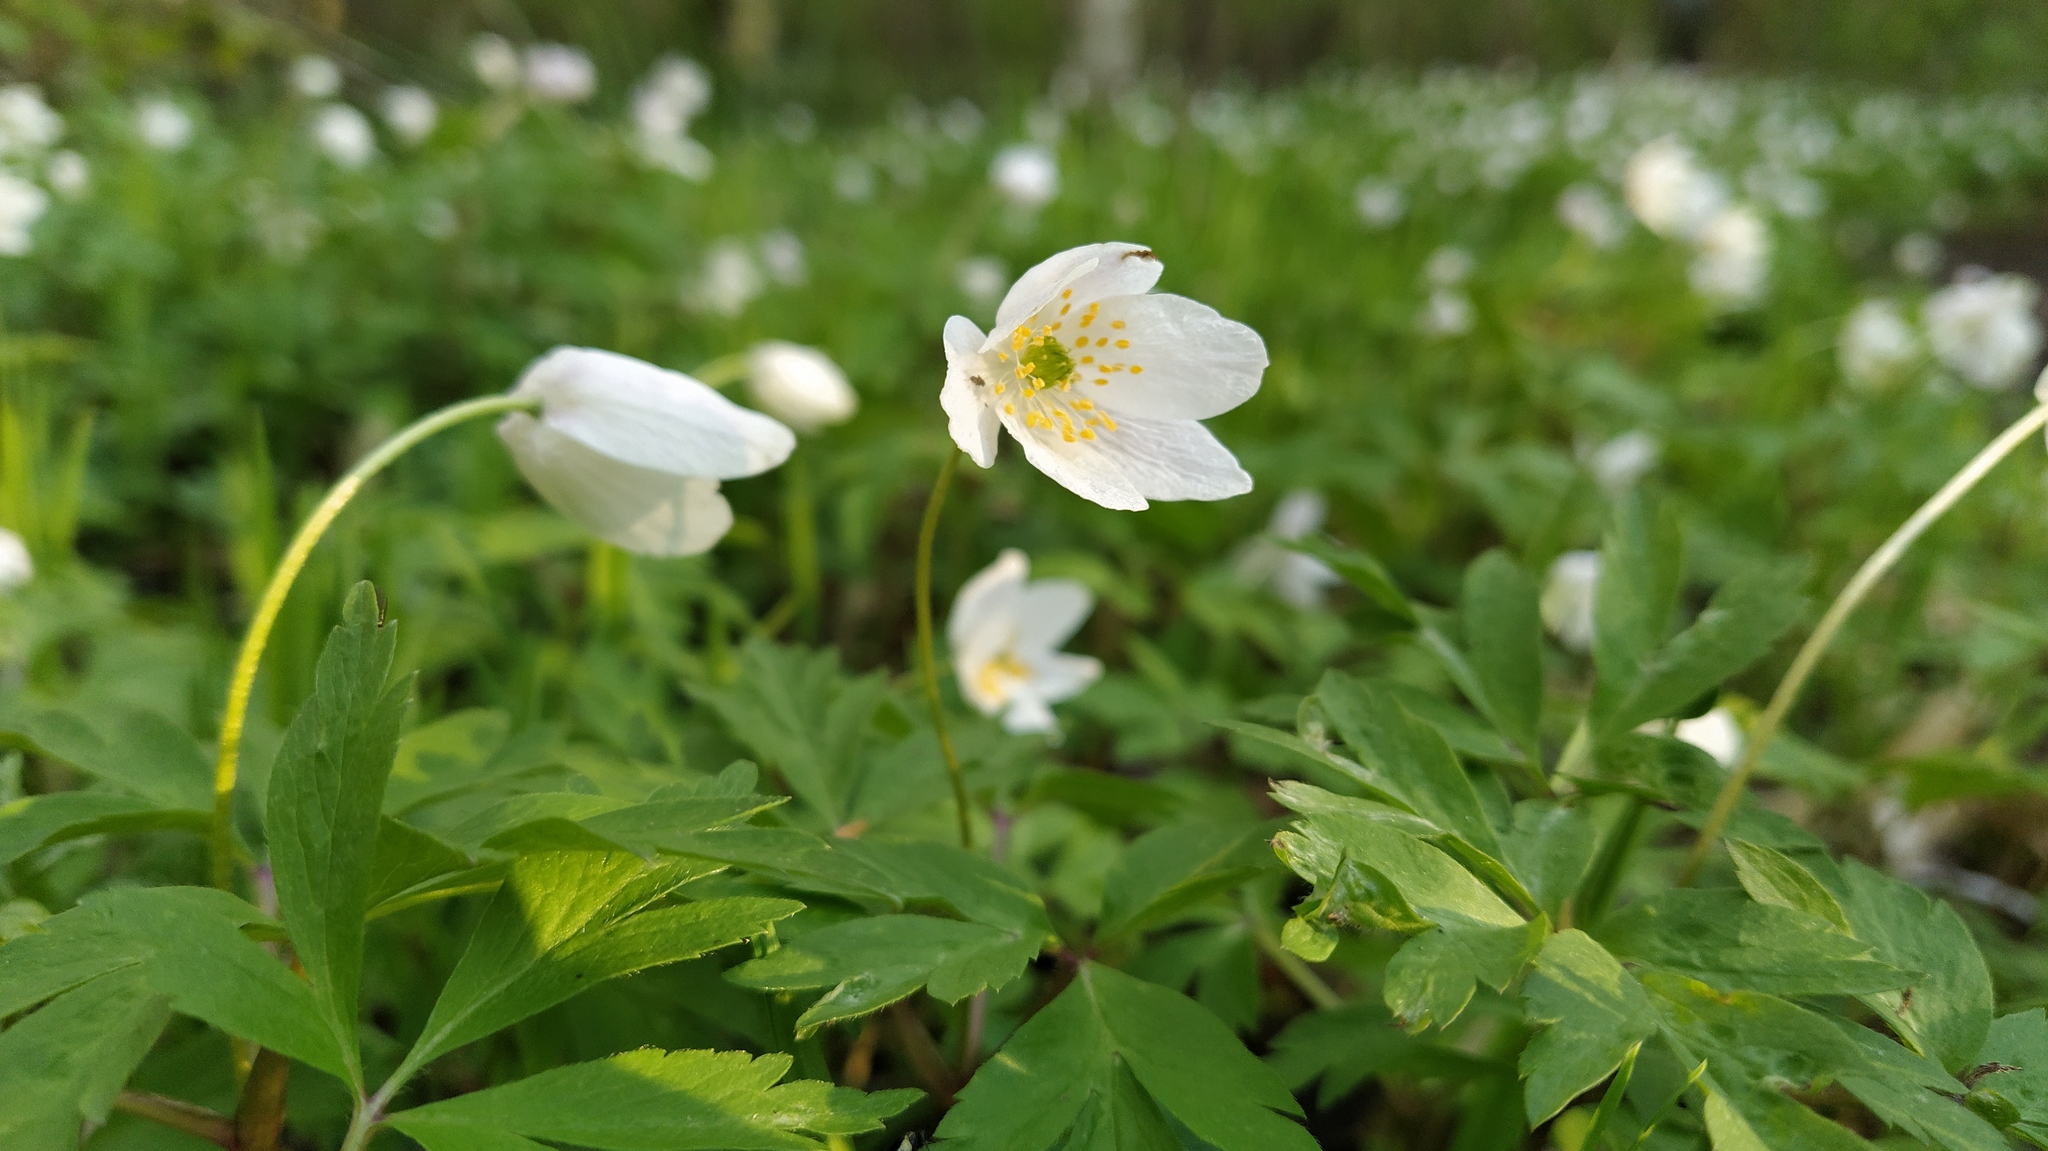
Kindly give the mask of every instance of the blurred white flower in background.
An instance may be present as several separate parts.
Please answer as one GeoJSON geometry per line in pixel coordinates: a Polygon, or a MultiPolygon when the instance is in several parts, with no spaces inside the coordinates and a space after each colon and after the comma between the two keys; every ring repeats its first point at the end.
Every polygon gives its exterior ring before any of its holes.
{"type": "Polygon", "coordinates": [[[651,165],[699,183],[708,179],[715,168],[714,157],[707,147],[688,135],[691,122],[709,105],[713,86],[708,72],[695,60],[671,55],[659,60],[632,96],[632,114],[636,145],[643,159],[651,165]]]}
{"type": "Polygon", "coordinates": [[[1644,145],[1628,160],[1624,175],[1624,195],[1629,207],[1650,231],[1667,238],[1690,238],[1708,225],[1727,202],[1727,190],[1721,178],[1701,166],[1691,149],[1674,137],[1666,136],[1644,145]]]}
{"type": "Polygon", "coordinates": [[[821,350],[785,341],[771,340],[754,345],[747,354],[749,394],[756,405],[801,434],[810,434],[851,419],[858,409],[858,397],[842,370],[821,350]]]}
{"type": "Polygon", "coordinates": [[[593,534],[628,551],[659,556],[698,555],[713,546],[732,525],[732,510],[719,491],[719,480],[753,476],[781,464],[795,447],[794,433],[775,420],[735,404],[692,377],[611,352],[563,346],[533,362],[511,392],[541,401],[539,415],[518,412],[504,418],[497,428],[525,479],[555,508],[593,534]]]}
{"type": "Polygon", "coordinates": [[[1354,194],[1354,206],[1361,219],[1371,228],[1384,229],[1400,221],[1406,213],[1406,196],[1400,185],[1384,180],[1367,179],[1358,185],[1354,194]]]}
{"type": "Polygon", "coordinates": [[[844,156],[835,165],[833,179],[833,189],[840,199],[850,202],[864,202],[872,198],[875,188],[875,174],[871,164],[858,156],[844,156]]]}
{"type": "Polygon", "coordinates": [[[951,101],[938,114],[939,131],[955,143],[963,145],[970,143],[981,134],[986,122],[983,112],[972,102],[962,97],[951,101]]]}
{"type": "Polygon", "coordinates": [[[1013,205],[1025,211],[1035,211],[1056,198],[1060,187],[1058,162],[1052,151],[1042,143],[1013,144],[998,151],[991,164],[990,179],[999,192],[1013,205]]]}
{"type": "Polygon", "coordinates": [[[1453,245],[1445,245],[1434,250],[1425,262],[1424,275],[1428,282],[1437,287],[1454,287],[1463,283],[1475,270],[1476,262],[1470,252],[1463,248],[1453,245]]]}
{"type": "Polygon", "coordinates": [[[11,592],[33,581],[35,571],[33,560],[24,540],[16,532],[0,527],[0,592],[11,592]]]}
{"type": "Polygon", "coordinates": [[[460,219],[454,208],[443,199],[430,199],[421,204],[414,221],[415,227],[423,236],[436,241],[446,240],[454,236],[459,229],[460,219]]]}
{"type": "Polygon", "coordinates": [[[63,150],[53,154],[49,159],[46,175],[47,180],[52,190],[65,199],[74,200],[81,198],[89,188],[91,181],[90,167],[82,155],[72,150],[63,150]]]}
{"type": "Polygon", "coordinates": [[[482,84],[494,92],[508,93],[520,85],[524,71],[518,52],[505,38],[492,33],[483,33],[470,40],[469,54],[472,70],[482,84]]]}
{"type": "Polygon", "coordinates": [[[1771,252],[1771,237],[1763,218],[1744,204],[1721,209],[1693,238],[1697,253],[1687,272],[1695,292],[1721,307],[1738,308],[1752,304],[1761,298],[1767,286],[1771,252]]]}
{"type": "Polygon", "coordinates": [[[1676,738],[1705,752],[1724,768],[1732,768],[1740,757],[1746,744],[1746,736],[1733,714],[1725,707],[1717,706],[1702,715],[1677,722],[1672,733],[1676,738]]]}
{"type": "Polygon", "coordinates": [[[400,141],[409,146],[419,144],[432,134],[438,124],[439,110],[437,103],[429,93],[417,86],[400,85],[388,88],[382,98],[380,108],[383,119],[400,141]]]}
{"type": "Polygon", "coordinates": [[[1838,340],[1838,362],[1845,378],[1853,384],[1868,388],[1885,386],[1897,382],[1919,359],[1923,351],[1919,335],[1894,301],[1886,297],[1863,300],[1844,321],[1838,340]]]}
{"type": "Polygon", "coordinates": [[[1594,247],[1600,249],[1610,249],[1624,237],[1628,225],[1619,208],[1607,193],[1597,186],[1589,183],[1576,183],[1564,189],[1557,201],[1556,212],[1560,221],[1594,247]]]}
{"type": "Polygon", "coordinates": [[[1049,705],[1075,696],[1102,675],[1100,661],[1059,651],[1093,612],[1093,594],[1077,581],[1063,579],[1029,580],[1029,560],[1021,550],[1007,549],[987,568],[969,580],[954,599],[946,631],[961,693],[982,715],[1001,716],[1002,727],[1013,733],[1053,733],[1059,727],[1049,705]]]}
{"type": "Polygon", "coordinates": [[[1475,312],[1471,301],[1461,292],[1447,288],[1437,288],[1431,292],[1418,321],[1418,328],[1425,335],[1437,338],[1449,338],[1463,335],[1469,332],[1474,324],[1475,312]]]}
{"type": "Polygon", "coordinates": [[[1008,281],[1007,267],[996,257],[983,255],[964,258],[956,268],[956,282],[961,293],[978,306],[987,306],[994,303],[1001,295],[1008,281]]]}
{"type": "Polygon", "coordinates": [[[367,118],[352,106],[340,103],[329,103],[319,108],[314,116],[311,127],[312,136],[320,151],[339,166],[352,171],[363,167],[377,156],[374,133],[367,118]]]}
{"type": "Polygon", "coordinates": [[[1929,278],[1940,270],[1944,256],[1943,246],[1940,240],[1924,232],[1914,232],[1901,237],[1894,246],[1892,254],[1894,264],[1902,273],[1921,278],[1929,278]]]}
{"type": "Polygon", "coordinates": [[[12,157],[39,153],[63,137],[64,119],[44,101],[39,88],[31,84],[10,84],[0,87],[0,157],[12,157]]]}
{"type": "Polygon", "coordinates": [[[1078,495],[1109,508],[1142,511],[1152,500],[1221,499],[1249,492],[1253,482],[1231,453],[1198,421],[1230,411],[1256,393],[1269,358],[1259,334],[1200,303],[1171,294],[1150,294],[1164,267],[1150,248],[1105,242],[1062,251],[1029,270],[1008,290],[987,337],[966,316],[952,316],[942,332],[949,370],[940,397],[954,442],[982,468],[994,464],[1000,429],[1007,429],[1033,466],[1078,495]]]}
{"type": "Polygon", "coordinates": [[[1826,209],[1826,195],[1815,181],[1798,173],[1766,165],[1755,165],[1744,174],[1743,187],[1753,200],[1770,205],[1787,218],[1805,220],[1816,218],[1826,209]]]}
{"type": "Polygon", "coordinates": [[[816,131],[816,115],[810,107],[800,102],[790,102],[782,105],[778,110],[775,117],[776,129],[784,138],[792,143],[800,144],[808,142],[816,131]]]}
{"type": "Polygon", "coordinates": [[[317,55],[305,55],[294,60],[290,68],[291,85],[298,94],[309,99],[324,100],[333,96],[339,91],[342,77],[338,68],[329,58],[317,55]]]}
{"type": "Polygon", "coordinates": [[[737,316],[766,289],[764,277],[745,242],[729,237],[715,241],[708,250],[702,271],[685,291],[685,304],[692,309],[727,317],[737,316]]]}
{"type": "Polygon", "coordinates": [[[152,97],[142,101],[137,107],[134,119],[135,131],[142,142],[151,149],[163,152],[178,152],[190,144],[194,134],[194,124],[189,114],[177,104],[164,97],[152,97]]]}
{"type": "Polygon", "coordinates": [[[1557,557],[1549,567],[1539,605],[1540,613],[1546,627],[1566,649],[1581,653],[1590,650],[1594,637],[1594,614],[1595,592],[1600,570],[1600,556],[1594,550],[1567,551],[1557,557]]]}
{"type": "Polygon", "coordinates": [[[1251,541],[1240,550],[1233,564],[1234,575],[1243,583],[1267,588],[1283,601],[1301,610],[1314,610],[1322,607],[1326,590],[1343,580],[1321,560],[1285,547],[1281,544],[1298,541],[1321,529],[1328,509],[1321,493],[1307,488],[1290,491],[1275,508],[1265,535],[1251,541]]]}
{"type": "Polygon", "coordinates": [[[1662,443],[1647,431],[1636,429],[1621,434],[1585,454],[1586,465],[1601,488],[1611,495],[1619,495],[1632,487],[1661,460],[1662,443]]]}
{"type": "Polygon", "coordinates": [[[765,233],[758,242],[761,260],[769,279],[782,286],[793,287],[804,285],[808,278],[808,262],[805,248],[800,238],[786,228],[765,233]]]}
{"type": "Polygon", "coordinates": [[[48,194],[35,184],[6,173],[0,173],[0,256],[19,256],[28,254],[33,248],[32,226],[46,213],[49,202],[48,194]]]}
{"type": "Polygon", "coordinates": [[[1126,132],[1144,148],[1159,148],[1171,140],[1178,124],[1173,111],[1139,90],[1134,89],[1118,99],[1115,106],[1116,113],[1126,132]]]}
{"type": "Polygon", "coordinates": [[[536,43],[526,47],[524,54],[524,85],[529,97],[539,103],[574,104],[586,101],[595,94],[597,83],[596,69],[587,54],[573,46],[556,43],[536,43]]]}
{"type": "Polygon", "coordinates": [[[1992,275],[1974,267],[1959,271],[1957,281],[1930,296],[1922,306],[1921,317],[1931,351],[1939,361],[1974,386],[1988,391],[2007,387],[2018,381],[2034,363],[2042,348],[2043,331],[2034,311],[2040,293],[2033,280],[2016,274],[1992,275]]]}

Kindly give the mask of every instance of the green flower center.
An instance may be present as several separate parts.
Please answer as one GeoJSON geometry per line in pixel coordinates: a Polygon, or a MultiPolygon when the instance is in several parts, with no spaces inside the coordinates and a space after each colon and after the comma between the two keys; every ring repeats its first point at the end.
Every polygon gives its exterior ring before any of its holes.
{"type": "Polygon", "coordinates": [[[1040,388],[1056,387],[1073,375],[1075,366],[1066,348],[1056,339],[1048,334],[1032,339],[1020,356],[1022,374],[1032,378],[1040,388]]]}

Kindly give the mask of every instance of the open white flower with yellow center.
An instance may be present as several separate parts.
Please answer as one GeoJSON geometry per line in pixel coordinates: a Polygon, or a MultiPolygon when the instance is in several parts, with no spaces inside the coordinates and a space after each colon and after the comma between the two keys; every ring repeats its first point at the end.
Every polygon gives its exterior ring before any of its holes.
{"type": "Polygon", "coordinates": [[[999,428],[1007,428],[1034,466],[1073,492],[1108,508],[1142,511],[1150,500],[1221,499],[1250,492],[1253,482],[1231,453],[1198,421],[1228,412],[1255,394],[1269,358],[1257,332],[1183,296],[1150,293],[1163,268],[1151,249],[1123,242],[1077,247],[1052,257],[1026,272],[1006,293],[989,336],[964,316],[952,316],[943,331],[949,371],[941,396],[954,442],[984,469],[995,461],[999,428]]]}
{"type": "Polygon", "coordinates": [[[955,600],[948,624],[948,638],[962,695],[984,715],[1001,715],[1004,728],[1014,733],[1053,732],[1059,727],[1049,705],[1078,694],[1102,674],[1102,665],[1093,658],[1058,651],[1093,611],[1093,593],[1076,581],[1061,579],[1029,581],[1029,560],[1021,550],[1007,549],[988,567],[968,581],[955,600]]]}
{"type": "Polygon", "coordinates": [[[562,346],[533,362],[511,393],[540,401],[538,413],[514,412],[497,427],[522,474],[547,501],[591,533],[628,551],[655,556],[694,555],[710,549],[732,525],[732,511],[719,490],[719,480],[753,476],[781,464],[794,448],[795,435],[780,422],[735,404],[695,378],[613,352],[562,346]]]}

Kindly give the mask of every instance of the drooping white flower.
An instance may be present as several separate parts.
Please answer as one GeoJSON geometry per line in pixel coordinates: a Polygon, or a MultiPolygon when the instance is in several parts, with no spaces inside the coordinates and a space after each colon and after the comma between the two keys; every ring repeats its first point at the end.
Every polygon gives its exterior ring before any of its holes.
{"type": "Polygon", "coordinates": [[[1643,146],[1628,161],[1624,175],[1624,196],[1631,210],[1651,231],[1668,238],[1691,238],[1721,210],[1727,199],[1726,185],[1715,174],[1701,167],[1692,151],[1674,137],[1662,137],[1643,146]]]}
{"type": "Polygon", "coordinates": [[[751,398],[760,408],[800,433],[809,434],[850,419],[858,409],[858,397],[842,370],[829,357],[817,349],[785,341],[773,340],[756,344],[748,353],[748,378],[751,398]]]}
{"type": "Polygon", "coordinates": [[[341,75],[337,66],[328,58],[317,55],[305,55],[294,60],[291,66],[290,75],[292,86],[300,96],[315,100],[325,100],[335,95],[340,89],[341,75]]]}
{"type": "Polygon", "coordinates": [[[160,152],[178,152],[190,143],[194,133],[194,124],[189,114],[181,107],[167,98],[153,97],[143,101],[138,105],[135,117],[135,129],[138,136],[147,147],[160,152]]]}
{"type": "Polygon", "coordinates": [[[1678,722],[1672,731],[1675,737],[1704,751],[1724,767],[1732,768],[1743,752],[1746,741],[1745,733],[1731,712],[1725,707],[1716,706],[1703,715],[1678,722]]]}
{"type": "Polygon", "coordinates": [[[39,186],[7,173],[0,172],[0,256],[20,256],[29,253],[33,247],[32,227],[48,209],[49,197],[39,186]]]}
{"type": "Polygon", "coordinates": [[[573,46],[555,43],[537,43],[527,47],[524,54],[524,80],[527,93],[534,101],[542,103],[574,104],[585,101],[595,94],[597,81],[595,67],[587,54],[573,46]]]}
{"type": "Polygon", "coordinates": [[[973,322],[956,314],[943,329],[949,371],[940,397],[954,442],[982,468],[994,464],[999,430],[1006,428],[1035,467],[1075,493],[1106,507],[1141,511],[1150,500],[1221,499],[1251,491],[1252,481],[1225,447],[1198,421],[1225,413],[1256,394],[1268,358],[1259,334],[1190,299],[1151,292],[1163,268],[1151,249],[1127,243],[1101,243],[1063,251],[1027,271],[1008,291],[986,338],[973,322]]]}
{"type": "Polygon", "coordinates": [[[1561,222],[1595,248],[1604,250],[1613,247],[1626,235],[1627,223],[1610,197],[1597,186],[1585,182],[1568,186],[1560,195],[1556,205],[1556,213],[1561,222]]]}
{"type": "Polygon", "coordinates": [[[1389,181],[1368,179],[1357,186],[1354,195],[1354,205],[1361,219],[1371,228],[1378,230],[1392,226],[1404,216],[1406,209],[1406,197],[1401,187],[1389,181]]]}
{"type": "Polygon", "coordinates": [[[83,156],[72,150],[61,150],[51,155],[46,173],[47,180],[52,190],[65,199],[74,200],[81,198],[89,188],[91,180],[90,168],[83,156]]]}
{"type": "Polygon", "coordinates": [[[1268,588],[1281,600],[1303,611],[1321,608],[1326,590],[1343,580],[1320,559],[1283,547],[1281,543],[1298,541],[1321,528],[1327,512],[1326,503],[1319,491],[1299,489],[1289,492],[1276,506],[1264,536],[1253,540],[1238,552],[1233,573],[1244,583],[1268,588]]]}
{"type": "Polygon", "coordinates": [[[374,133],[367,118],[352,106],[341,103],[329,103],[320,107],[314,116],[311,128],[313,138],[320,151],[339,167],[352,170],[363,168],[377,155],[374,133]]]}
{"type": "Polygon", "coordinates": [[[1712,303],[1725,308],[1740,308],[1757,302],[1767,286],[1771,251],[1770,233],[1763,219],[1753,210],[1740,204],[1720,210],[1693,237],[1697,252],[1689,270],[1689,279],[1695,291],[1712,303]]]}
{"type": "Polygon", "coordinates": [[[738,316],[765,288],[764,278],[746,243],[729,237],[714,242],[708,251],[703,269],[697,278],[685,287],[684,305],[695,310],[728,317],[738,316]]]}
{"type": "Polygon", "coordinates": [[[1846,379],[1862,388],[1878,387],[1897,382],[1922,355],[1922,345],[1918,333],[1893,300],[1886,298],[1873,298],[1862,301],[1844,322],[1838,341],[1838,361],[1846,379]]]}
{"type": "Polygon", "coordinates": [[[1083,624],[1093,608],[1093,594],[1077,581],[1058,579],[1028,581],[1029,561],[1023,552],[1010,548],[966,584],[955,599],[948,622],[948,639],[962,695],[983,715],[1001,715],[1004,728],[1014,733],[1054,732],[1059,727],[1049,705],[1076,695],[1102,675],[1099,660],[1058,650],[1083,624]]]}
{"type": "Polygon", "coordinates": [[[1563,553],[1550,565],[1539,603],[1540,614],[1546,627],[1566,649],[1577,652],[1589,651],[1594,638],[1594,614],[1595,592],[1600,570],[1600,557],[1597,552],[1582,550],[1563,553]]]}
{"type": "Polygon", "coordinates": [[[695,378],[613,352],[562,346],[533,362],[511,392],[540,401],[538,414],[512,413],[497,428],[523,475],[549,503],[597,537],[639,554],[668,556],[700,554],[713,546],[732,525],[732,511],[719,490],[719,481],[759,474],[783,463],[795,445],[794,433],[777,421],[735,404],[695,378]]]}
{"type": "Polygon", "coordinates": [[[383,119],[400,141],[409,146],[418,145],[433,133],[439,121],[439,107],[433,97],[423,89],[410,85],[400,85],[387,88],[379,106],[383,119]]]}
{"type": "Polygon", "coordinates": [[[1055,199],[1059,190],[1058,162],[1051,149],[1042,144],[1024,143],[1009,146],[998,152],[991,164],[990,179],[999,192],[1015,206],[1026,211],[1034,211],[1055,199]]]}
{"type": "Polygon", "coordinates": [[[518,52],[511,43],[502,37],[492,33],[484,33],[472,38],[469,47],[470,62],[474,73],[485,86],[495,92],[506,93],[517,87],[522,79],[523,69],[518,52]]]}
{"type": "Polygon", "coordinates": [[[1621,434],[1587,453],[1586,462],[1596,481],[1604,491],[1617,495],[1632,487],[1644,475],[1654,468],[1661,458],[1662,446],[1658,439],[1647,431],[1636,429],[1621,434]]]}
{"type": "Polygon", "coordinates": [[[1988,275],[1978,272],[1936,292],[1923,303],[1921,316],[1931,350],[1943,364],[1974,386],[1988,391],[2008,387],[2020,378],[2039,356],[2043,341],[2042,328],[2034,313],[2040,290],[2031,279],[2016,274],[1988,275]]]}
{"type": "Polygon", "coordinates": [[[64,130],[63,118],[43,100],[40,89],[32,84],[11,84],[0,87],[0,157],[13,157],[39,153],[60,139],[64,130]]]}
{"type": "Polygon", "coordinates": [[[10,592],[32,581],[35,571],[33,560],[24,540],[12,530],[0,528],[0,593],[10,592]]]}

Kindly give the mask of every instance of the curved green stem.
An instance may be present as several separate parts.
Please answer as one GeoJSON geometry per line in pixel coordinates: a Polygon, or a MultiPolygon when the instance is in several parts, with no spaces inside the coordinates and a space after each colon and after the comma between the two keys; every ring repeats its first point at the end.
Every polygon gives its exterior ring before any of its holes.
{"type": "Polygon", "coordinates": [[[2048,424],[2048,402],[2033,409],[1988,444],[1917,510],[1862,565],[1839,594],[1796,655],[1750,735],[1742,758],[1725,783],[1676,879],[1681,886],[1690,884],[1722,833],[1758,762],[1811,673],[1843,624],[1867,594],[1921,535],[2026,439],[2048,424]]]}
{"type": "Polygon", "coordinates": [[[233,800],[238,768],[238,755],[251,694],[263,651],[292,585],[324,533],[363,484],[412,447],[447,427],[478,417],[538,407],[536,398],[495,394],[459,403],[436,411],[404,429],[366,456],[334,485],[292,539],[257,604],[232,671],[221,728],[214,789],[214,808],[210,840],[211,883],[218,888],[231,889],[233,879],[232,838],[233,800]]]}
{"type": "Polygon", "coordinates": [[[933,630],[931,598],[931,571],[933,546],[940,514],[957,465],[959,453],[949,446],[927,502],[918,538],[915,573],[915,610],[922,678],[940,746],[948,771],[956,807],[959,837],[963,847],[971,849],[973,845],[969,803],[962,769],[951,740],[939,689],[933,630]]]}
{"type": "Polygon", "coordinates": [[[749,373],[749,355],[745,352],[737,352],[715,358],[698,367],[692,374],[699,381],[713,388],[722,388],[745,379],[749,373]]]}

